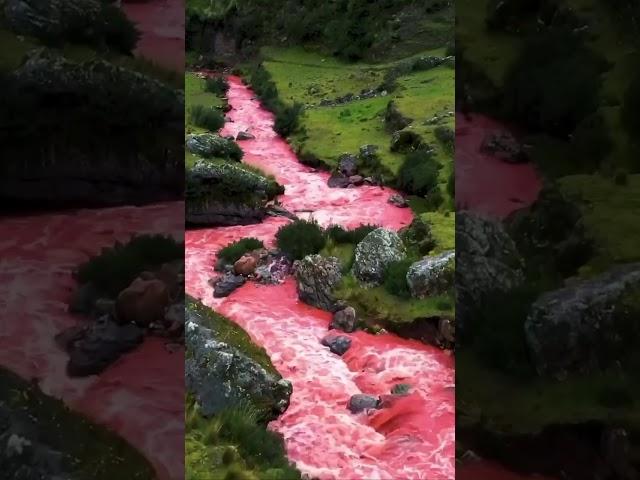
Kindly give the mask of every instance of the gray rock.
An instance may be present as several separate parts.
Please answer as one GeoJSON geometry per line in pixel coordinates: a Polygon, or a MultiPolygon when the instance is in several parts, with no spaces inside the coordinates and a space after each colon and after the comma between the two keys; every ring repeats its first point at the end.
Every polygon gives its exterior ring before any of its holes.
{"type": "Polygon", "coordinates": [[[336,300],[333,294],[333,290],[340,282],[342,278],[341,268],[341,264],[338,258],[334,257],[324,257],[320,255],[310,255],[295,263],[295,275],[297,283],[298,297],[304,302],[315,307],[330,311],[334,311],[336,300]]]}
{"type": "Polygon", "coordinates": [[[394,194],[393,194],[389,197],[388,202],[389,203],[400,208],[405,208],[409,207],[409,205],[407,201],[401,194],[396,193],[394,194]]]}
{"type": "Polygon", "coordinates": [[[443,294],[451,289],[454,283],[455,269],[455,251],[447,251],[438,255],[426,257],[419,261],[412,264],[407,273],[407,281],[411,294],[415,298],[424,298],[443,294]]]}
{"type": "Polygon", "coordinates": [[[333,328],[341,330],[348,333],[355,331],[356,327],[356,312],[354,308],[348,305],[346,308],[339,310],[334,313],[332,321],[329,328],[333,328]]]}
{"type": "Polygon", "coordinates": [[[235,144],[233,140],[213,133],[204,133],[200,134],[194,134],[188,135],[185,144],[188,151],[203,158],[220,157],[222,158],[233,159],[233,152],[235,149],[235,144]]]}
{"type": "Polygon", "coordinates": [[[349,178],[339,173],[333,173],[327,181],[327,185],[331,188],[347,188],[350,183],[349,178]]]}
{"type": "Polygon", "coordinates": [[[368,409],[375,409],[379,408],[380,404],[379,398],[374,396],[363,394],[355,394],[349,399],[348,408],[353,414],[358,413],[368,409]]]}
{"type": "Polygon", "coordinates": [[[347,153],[341,155],[338,159],[338,171],[344,176],[349,177],[357,174],[358,170],[358,161],[357,156],[347,153]]]}
{"type": "Polygon", "coordinates": [[[637,319],[622,319],[626,309],[620,302],[631,289],[637,296],[640,286],[640,263],[636,263],[617,267],[595,278],[579,282],[567,287],[544,294],[535,301],[525,322],[525,330],[526,340],[537,370],[541,374],[561,378],[571,372],[588,372],[613,362],[623,353],[622,344],[630,339],[625,338],[629,322],[637,319]]]}
{"type": "Polygon", "coordinates": [[[213,294],[214,298],[220,298],[225,297],[229,295],[235,290],[240,287],[246,282],[246,278],[241,275],[236,275],[230,272],[225,274],[215,281],[213,294]]]}
{"type": "Polygon", "coordinates": [[[353,273],[360,281],[376,285],[382,283],[386,268],[393,262],[402,260],[406,257],[404,246],[398,234],[392,231],[381,228],[379,228],[369,233],[356,247],[355,252],[355,258],[353,268],[353,273]]]}
{"type": "Polygon", "coordinates": [[[69,376],[78,377],[99,374],[122,355],[138,346],[143,341],[144,330],[133,324],[118,325],[110,316],[104,315],[85,328],[72,327],[56,336],[57,342],[70,354],[67,369],[69,376]]]}
{"type": "Polygon", "coordinates": [[[370,164],[374,163],[377,158],[378,154],[379,147],[376,145],[368,144],[360,147],[359,152],[359,158],[363,164],[370,164]]]}
{"type": "Polygon", "coordinates": [[[351,338],[344,336],[327,335],[321,341],[322,345],[328,346],[331,352],[341,356],[350,348],[351,344],[351,338]]]}
{"type": "Polygon", "coordinates": [[[255,139],[255,136],[252,134],[246,131],[242,131],[237,134],[236,139],[238,141],[248,140],[255,139]]]}
{"type": "Polygon", "coordinates": [[[11,29],[18,34],[47,39],[63,38],[73,31],[76,36],[83,36],[89,38],[97,23],[101,10],[101,3],[97,0],[7,0],[4,4],[4,11],[7,22],[11,29]]]}
{"type": "Polygon", "coordinates": [[[271,414],[272,420],[288,408],[292,387],[290,382],[281,378],[274,369],[270,371],[245,352],[223,341],[214,328],[209,328],[209,322],[201,314],[188,305],[185,311],[186,322],[185,327],[185,338],[188,354],[185,360],[185,381],[187,390],[193,393],[205,416],[217,414],[227,408],[235,406],[246,400],[265,407],[271,414]]]}
{"type": "Polygon", "coordinates": [[[459,328],[464,328],[465,324],[473,318],[477,309],[490,293],[506,293],[522,284],[524,277],[524,263],[513,241],[501,224],[470,212],[464,211],[456,214],[456,266],[455,279],[457,300],[456,313],[456,322],[459,328]]]}
{"type": "Polygon", "coordinates": [[[353,175],[348,178],[349,183],[353,185],[358,186],[362,185],[364,182],[364,178],[360,175],[353,175]]]}

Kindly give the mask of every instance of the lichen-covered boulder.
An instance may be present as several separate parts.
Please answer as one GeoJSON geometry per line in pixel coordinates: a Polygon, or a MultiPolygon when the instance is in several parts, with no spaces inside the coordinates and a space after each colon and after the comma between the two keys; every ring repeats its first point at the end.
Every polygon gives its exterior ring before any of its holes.
{"type": "Polygon", "coordinates": [[[524,279],[524,263],[512,239],[500,223],[464,210],[456,214],[456,263],[455,280],[457,300],[456,321],[458,328],[463,328],[469,319],[473,318],[479,305],[492,293],[505,293],[521,285],[524,279]]]}
{"type": "Polygon", "coordinates": [[[315,307],[330,311],[334,310],[336,302],[333,292],[334,288],[339,284],[342,278],[341,268],[341,264],[338,258],[334,257],[324,257],[320,255],[310,255],[295,263],[295,275],[297,282],[298,297],[304,302],[315,307]]]}
{"type": "Polygon", "coordinates": [[[369,233],[356,247],[355,252],[355,258],[353,268],[353,272],[356,278],[363,282],[376,285],[382,283],[386,269],[391,263],[405,259],[406,254],[405,249],[402,241],[397,233],[383,228],[379,228],[369,233]]]}
{"type": "Polygon", "coordinates": [[[412,264],[408,270],[406,278],[411,294],[415,298],[424,298],[430,296],[440,295],[446,292],[452,288],[454,283],[455,269],[455,251],[447,251],[438,255],[426,257],[412,264]]]}
{"type": "Polygon", "coordinates": [[[329,328],[341,330],[348,333],[355,331],[357,323],[357,317],[355,309],[351,306],[347,306],[346,308],[339,310],[334,313],[332,321],[329,328]]]}
{"type": "Polygon", "coordinates": [[[358,174],[358,160],[356,156],[352,154],[346,153],[341,155],[338,159],[338,172],[344,176],[349,177],[358,174]]]}
{"type": "Polygon", "coordinates": [[[228,408],[237,406],[244,401],[248,401],[261,408],[272,420],[288,408],[292,387],[290,382],[283,379],[272,366],[266,365],[257,358],[253,357],[249,348],[245,349],[227,342],[203,312],[204,307],[187,300],[185,312],[186,321],[185,328],[185,337],[187,352],[185,363],[185,380],[187,390],[194,395],[204,415],[214,415],[228,408]]]}
{"type": "Polygon", "coordinates": [[[242,151],[234,141],[230,138],[223,137],[217,134],[211,133],[204,133],[200,134],[194,134],[188,135],[185,144],[188,151],[203,158],[217,157],[232,160],[239,160],[242,156],[242,151]]]}
{"type": "Polygon", "coordinates": [[[544,294],[534,302],[525,322],[525,336],[537,371],[541,374],[561,378],[571,372],[586,372],[615,363],[631,348],[635,348],[640,333],[637,323],[640,313],[640,262],[618,267],[596,277],[544,294]]]}

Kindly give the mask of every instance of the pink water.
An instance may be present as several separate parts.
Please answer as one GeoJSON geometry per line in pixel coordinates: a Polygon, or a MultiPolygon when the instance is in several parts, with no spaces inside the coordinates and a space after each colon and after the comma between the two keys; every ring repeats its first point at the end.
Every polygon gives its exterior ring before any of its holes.
{"type": "MultiPolygon", "coordinates": [[[[212,277],[216,251],[232,241],[252,235],[272,246],[275,232],[288,221],[281,218],[270,218],[261,224],[190,231],[186,233],[186,291],[236,322],[269,354],[275,366],[294,385],[290,408],[270,426],[284,435],[288,456],[302,472],[319,479],[413,479],[446,480],[454,478],[454,362],[451,356],[435,348],[390,334],[376,336],[359,332],[347,335],[353,339],[351,349],[342,357],[333,354],[319,342],[327,333],[331,314],[298,302],[294,280],[290,279],[278,286],[265,286],[249,283],[224,299],[214,299],[208,281],[212,277]],[[413,387],[413,394],[371,415],[364,413],[353,415],[345,407],[350,396],[357,393],[388,394],[394,383],[410,383],[413,387]]],[[[274,133],[272,114],[262,108],[250,89],[231,76],[228,97],[231,108],[223,134],[234,134],[247,129],[257,138],[239,142],[245,153],[244,161],[273,174],[287,191],[280,199],[285,207],[306,217],[311,216],[323,225],[357,226],[362,223],[373,223],[397,229],[411,222],[411,212],[388,205],[387,200],[392,191],[373,186],[353,189],[329,189],[326,184],[328,174],[316,172],[298,162],[289,145],[274,133]]]]}
{"type": "Polygon", "coordinates": [[[513,211],[531,204],[538,196],[541,186],[541,180],[532,164],[510,164],[500,160],[494,156],[480,152],[480,147],[486,134],[505,130],[505,126],[490,118],[479,114],[472,114],[468,120],[464,115],[456,115],[456,203],[459,209],[469,209],[479,213],[503,218],[513,211]]]}
{"type": "Polygon", "coordinates": [[[179,239],[183,234],[184,203],[178,202],[142,207],[126,207],[0,219],[0,310],[2,314],[0,325],[0,364],[24,378],[37,380],[44,392],[61,399],[72,409],[113,430],[144,454],[154,466],[159,480],[178,480],[184,478],[184,349],[170,353],[161,339],[148,337],[138,349],[122,357],[99,376],[73,380],[66,375],[67,356],[55,343],[54,336],[66,328],[87,321],[67,313],[67,305],[76,284],[71,275],[75,268],[105,247],[112,246],[115,241],[127,241],[133,233],[171,233],[179,239]]]}
{"type": "Polygon", "coordinates": [[[135,54],[143,57],[161,66],[180,72],[184,71],[185,61],[185,0],[123,0],[122,7],[129,18],[137,25],[141,35],[135,54]]]}

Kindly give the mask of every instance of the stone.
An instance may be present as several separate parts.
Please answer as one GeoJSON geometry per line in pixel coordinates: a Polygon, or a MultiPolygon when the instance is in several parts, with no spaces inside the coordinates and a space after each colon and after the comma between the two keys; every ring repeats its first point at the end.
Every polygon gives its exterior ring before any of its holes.
{"type": "Polygon", "coordinates": [[[100,293],[93,283],[89,283],[81,284],[74,292],[69,302],[69,313],[88,315],[92,313],[96,302],[100,297],[100,293]]]}
{"type": "Polygon", "coordinates": [[[246,278],[240,275],[236,275],[232,273],[226,273],[214,282],[214,292],[213,294],[214,298],[220,298],[225,297],[229,295],[235,290],[240,287],[246,282],[246,278]]]}
{"type": "Polygon", "coordinates": [[[364,183],[364,179],[362,176],[358,175],[353,175],[348,178],[349,183],[353,185],[359,186],[363,184],[364,183]]]}
{"type": "Polygon", "coordinates": [[[234,271],[237,275],[241,275],[248,276],[254,273],[258,262],[255,256],[248,255],[244,255],[238,260],[234,264],[234,271]]]}
{"type": "Polygon", "coordinates": [[[356,247],[353,271],[356,278],[365,283],[377,285],[383,283],[385,270],[391,263],[405,259],[406,254],[403,243],[397,233],[383,228],[379,228],[369,233],[356,247]]]}
{"type": "Polygon", "coordinates": [[[360,147],[359,152],[359,157],[363,164],[373,164],[377,160],[379,147],[376,145],[368,144],[360,147]]]}
{"type": "Polygon", "coordinates": [[[238,345],[227,343],[224,337],[217,332],[215,316],[212,320],[207,318],[203,308],[195,308],[194,302],[188,300],[185,311],[185,341],[188,354],[185,359],[185,386],[195,397],[204,415],[209,416],[217,414],[244,401],[248,401],[260,405],[267,413],[267,420],[273,420],[288,408],[292,387],[290,382],[282,378],[274,368],[254,358],[251,351],[244,350],[238,345]]]}
{"type": "Polygon", "coordinates": [[[216,157],[225,158],[231,160],[240,160],[241,152],[233,140],[214,133],[203,133],[201,134],[194,134],[188,135],[185,144],[188,151],[203,158],[209,158],[216,157]]]}
{"type": "Polygon", "coordinates": [[[350,348],[352,342],[350,338],[345,336],[337,335],[339,336],[332,335],[328,335],[323,338],[321,342],[323,346],[328,346],[331,352],[341,356],[350,348]]]}
{"type": "Polygon", "coordinates": [[[344,176],[349,177],[357,174],[358,170],[358,161],[357,156],[347,153],[341,155],[338,159],[338,172],[344,176]]]}
{"type": "Polygon", "coordinates": [[[390,150],[393,152],[406,153],[426,147],[426,145],[420,135],[410,130],[401,130],[393,133],[391,141],[390,150]]]}
{"type": "Polygon", "coordinates": [[[409,205],[407,201],[401,194],[395,193],[390,196],[388,200],[388,203],[400,208],[405,208],[409,207],[409,205]]]}
{"type": "Polygon", "coordinates": [[[328,178],[327,185],[331,188],[347,188],[350,183],[349,178],[339,173],[334,173],[328,178]]]}
{"type": "Polygon", "coordinates": [[[109,298],[100,298],[96,300],[94,307],[94,314],[97,316],[109,315],[115,313],[115,301],[109,298]]]}
{"type": "Polygon", "coordinates": [[[169,303],[168,289],[164,282],[156,279],[148,280],[144,280],[140,278],[136,278],[127,288],[119,293],[117,297],[115,306],[117,319],[119,323],[135,323],[140,326],[145,327],[151,323],[164,318],[164,312],[169,303]]]}
{"type": "Polygon", "coordinates": [[[467,211],[461,211],[456,214],[456,270],[455,274],[456,294],[456,322],[459,328],[465,328],[465,324],[477,315],[477,310],[490,294],[505,294],[521,285],[524,280],[524,262],[514,242],[501,223],[467,211]]]}
{"type": "Polygon", "coordinates": [[[357,317],[356,312],[354,308],[348,305],[347,307],[334,313],[332,321],[329,328],[333,328],[341,330],[347,333],[355,332],[357,317]]]}
{"type": "Polygon", "coordinates": [[[419,298],[441,295],[451,290],[454,284],[455,268],[455,251],[447,251],[437,255],[426,257],[412,264],[407,271],[407,281],[412,297],[419,298]]]}
{"type": "Polygon", "coordinates": [[[255,136],[247,131],[241,131],[237,134],[236,139],[238,141],[250,140],[255,139],[255,136]]]}
{"type": "Polygon", "coordinates": [[[361,394],[356,394],[349,398],[348,409],[353,413],[359,413],[365,410],[372,409],[378,409],[380,403],[379,398],[371,395],[361,394]]]}
{"type": "Polygon", "coordinates": [[[308,304],[324,310],[333,311],[336,300],[333,293],[334,288],[339,284],[342,278],[341,265],[340,260],[335,257],[324,257],[320,255],[310,255],[299,261],[294,264],[298,295],[300,300],[308,304]]]}
{"type": "Polygon", "coordinates": [[[636,322],[640,309],[637,304],[640,290],[640,262],[616,267],[591,279],[580,281],[569,286],[543,294],[532,305],[524,326],[526,341],[534,364],[539,374],[562,378],[573,372],[587,373],[615,364],[625,352],[625,345],[633,341],[629,334],[631,322],[636,322]],[[626,302],[630,296],[631,306],[626,302]]]}
{"type": "Polygon", "coordinates": [[[122,325],[117,323],[109,316],[105,315],[94,322],[89,326],[85,328],[72,327],[57,336],[56,340],[69,354],[69,361],[67,367],[68,374],[73,377],[79,377],[99,374],[123,354],[132,350],[142,342],[144,335],[144,330],[131,323],[122,325]]]}

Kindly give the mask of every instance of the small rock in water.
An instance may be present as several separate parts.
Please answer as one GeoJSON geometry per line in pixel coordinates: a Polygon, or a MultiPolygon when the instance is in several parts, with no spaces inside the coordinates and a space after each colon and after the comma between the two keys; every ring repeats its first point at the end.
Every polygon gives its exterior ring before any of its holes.
{"type": "Polygon", "coordinates": [[[350,176],[349,179],[350,184],[358,186],[363,184],[364,180],[364,179],[362,176],[358,175],[352,175],[354,176],[350,176]]]}
{"type": "Polygon", "coordinates": [[[380,402],[378,397],[373,396],[365,394],[355,394],[349,399],[348,408],[352,413],[358,413],[363,411],[367,409],[375,409],[379,408],[380,402]]]}
{"type": "Polygon", "coordinates": [[[330,329],[338,329],[348,333],[355,331],[356,327],[356,310],[352,307],[349,306],[344,309],[336,312],[330,325],[330,329]]]}
{"type": "Polygon", "coordinates": [[[351,344],[351,340],[349,337],[338,335],[340,336],[328,335],[322,339],[321,343],[326,346],[328,346],[331,352],[341,356],[350,348],[351,344]]]}
{"type": "Polygon", "coordinates": [[[388,200],[388,204],[389,203],[396,206],[400,208],[407,208],[409,205],[406,199],[401,195],[396,193],[396,194],[391,195],[388,200]]]}
{"type": "Polygon", "coordinates": [[[257,260],[254,256],[248,255],[244,255],[238,260],[234,264],[234,270],[237,275],[243,275],[247,276],[253,274],[256,268],[257,264],[257,260]]]}
{"type": "Polygon", "coordinates": [[[133,322],[143,327],[147,327],[150,323],[163,318],[165,309],[169,303],[169,299],[168,290],[164,282],[156,279],[145,280],[139,277],[134,280],[129,287],[119,293],[116,302],[115,307],[118,321],[123,324],[133,322]]]}
{"type": "Polygon", "coordinates": [[[242,131],[237,134],[236,139],[238,141],[256,139],[254,138],[256,137],[247,131],[242,131]]]}
{"type": "Polygon", "coordinates": [[[348,187],[350,183],[348,179],[350,178],[338,173],[335,173],[329,178],[327,183],[330,188],[344,188],[348,187]]]}
{"type": "Polygon", "coordinates": [[[214,298],[218,298],[225,297],[244,284],[246,281],[245,277],[231,273],[227,273],[216,281],[214,285],[214,298]]]}

